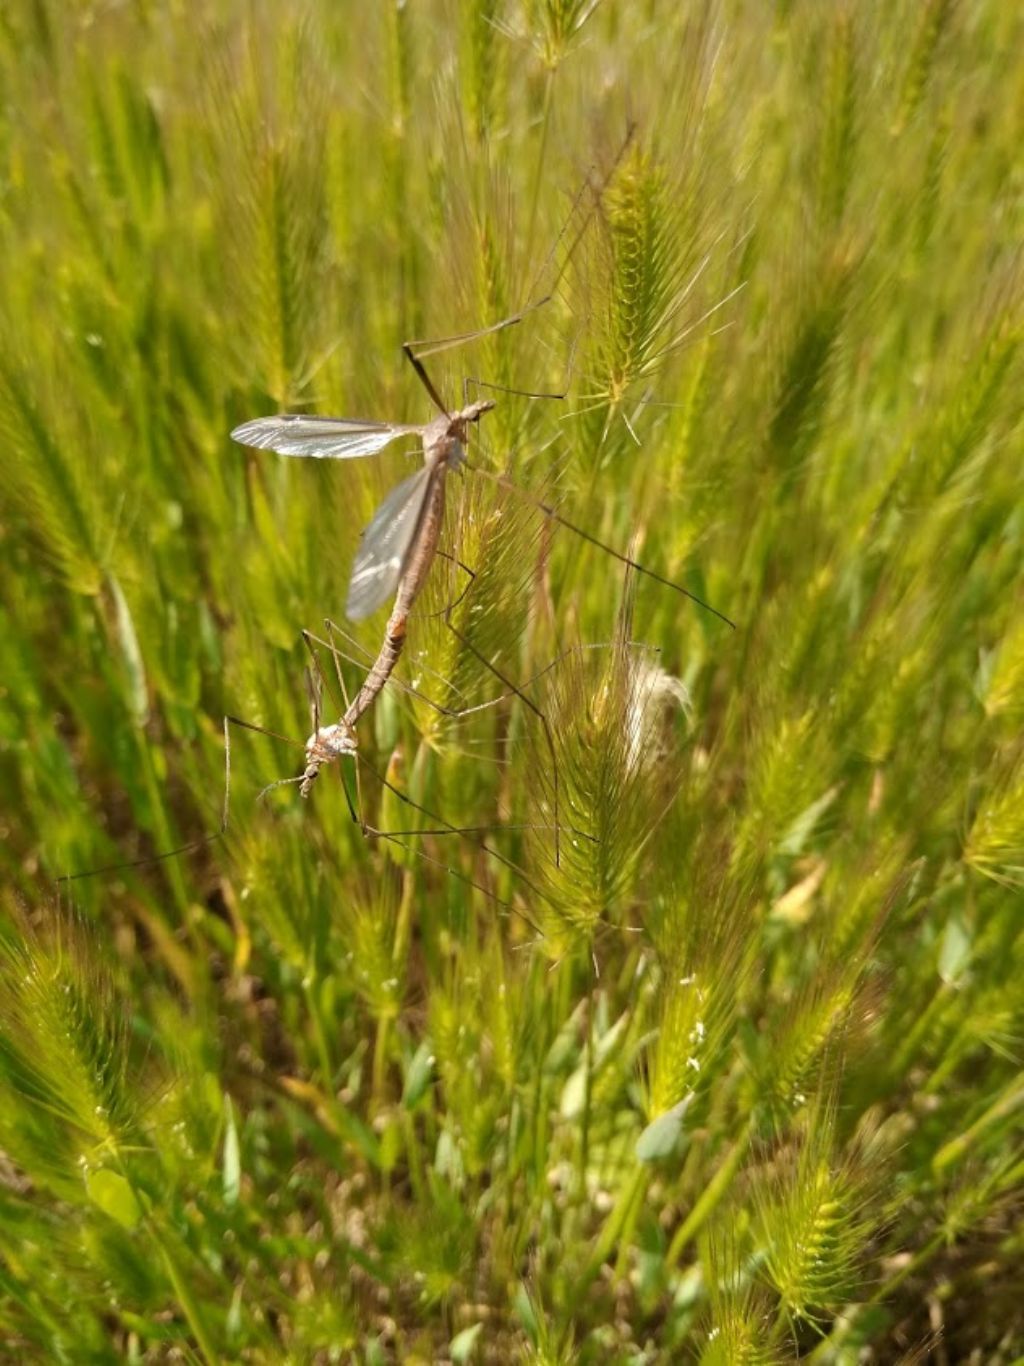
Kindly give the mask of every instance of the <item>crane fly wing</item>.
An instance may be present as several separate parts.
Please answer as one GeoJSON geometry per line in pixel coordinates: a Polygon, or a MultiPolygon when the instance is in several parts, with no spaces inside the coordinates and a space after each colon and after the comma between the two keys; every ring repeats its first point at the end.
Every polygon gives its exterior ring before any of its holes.
{"type": "Polygon", "coordinates": [[[353,620],[363,620],[384,603],[396,589],[418,526],[434,470],[425,466],[394,488],[378,509],[362,534],[353,565],[346,608],[347,616],[353,620]]]}
{"type": "Polygon", "coordinates": [[[373,455],[401,436],[421,434],[422,428],[415,426],[296,414],[282,414],[252,420],[237,426],[231,433],[231,438],[241,444],[260,449],[270,449],[287,456],[342,459],[373,455]]]}

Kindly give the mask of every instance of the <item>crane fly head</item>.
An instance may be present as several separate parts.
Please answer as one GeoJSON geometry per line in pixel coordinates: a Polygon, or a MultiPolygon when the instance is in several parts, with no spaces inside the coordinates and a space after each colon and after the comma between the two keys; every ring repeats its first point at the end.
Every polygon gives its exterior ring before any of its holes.
{"type": "Polygon", "coordinates": [[[487,399],[474,402],[452,415],[450,419],[437,419],[436,437],[432,440],[429,435],[424,438],[425,449],[432,454],[434,460],[442,461],[454,469],[458,469],[465,460],[465,450],[469,424],[478,422],[481,416],[496,406],[494,400],[487,399]]]}
{"type": "Polygon", "coordinates": [[[457,441],[461,447],[466,444],[468,428],[471,423],[477,423],[482,415],[495,407],[495,400],[487,399],[474,402],[453,415],[446,425],[445,435],[451,440],[457,441]]]}
{"type": "Polygon", "coordinates": [[[491,399],[477,401],[467,406],[455,416],[455,422],[461,423],[463,427],[471,422],[477,422],[482,415],[495,407],[495,401],[491,399]]]}

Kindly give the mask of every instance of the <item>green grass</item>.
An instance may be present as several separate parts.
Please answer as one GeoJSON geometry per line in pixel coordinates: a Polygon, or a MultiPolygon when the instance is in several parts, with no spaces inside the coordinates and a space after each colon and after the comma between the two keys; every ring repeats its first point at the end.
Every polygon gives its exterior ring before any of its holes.
{"type": "MultiPolygon", "coordinates": [[[[7,1361],[730,1363],[1021,1360],[1024,903],[1024,566],[1021,277],[1024,17],[1003,0],[909,3],[430,0],[403,5],[101,4],[13,0],[0,13],[0,739],[0,1337],[7,1361]],[[401,674],[451,710],[505,691],[479,657],[520,683],[570,651],[526,691],[546,722],[516,698],[458,721],[393,688],[360,726],[362,814],[376,828],[496,827],[480,835],[364,840],[332,771],[304,803],[294,786],[256,793],[302,768],[302,747],[235,730],[230,831],[180,857],[61,885],[59,875],[152,856],[218,829],[225,711],[300,740],[309,732],[300,631],[341,616],[356,537],[386,490],[414,467],[400,450],[349,464],[288,461],[228,441],[237,421],[285,407],[422,422],[431,412],[399,343],[470,330],[523,307],[555,284],[555,298],[515,327],[431,359],[431,372],[454,404],[465,375],[524,390],[570,390],[564,403],[499,394],[471,456],[735,619],[736,630],[542,518],[531,503],[479,476],[451,481],[446,547],[477,572],[448,629],[439,614],[466,579],[439,560],[401,674]]],[[[344,681],[355,688],[382,638],[383,614],[360,627],[344,681]]]]}

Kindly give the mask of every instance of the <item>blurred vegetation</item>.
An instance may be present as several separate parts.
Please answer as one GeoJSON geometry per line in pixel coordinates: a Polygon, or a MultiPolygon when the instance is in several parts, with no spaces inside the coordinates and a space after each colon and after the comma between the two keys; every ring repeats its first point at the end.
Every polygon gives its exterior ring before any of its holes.
{"type": "MultiPolygon", "coordinates": [[[[5,1361],[722,1363],[1021,1359],[1024,898],[1024,556],[1020,246],[1024,224],[1024,11],[1004,2],[433,0],[375,5],[9,0],[0,14],[0,542],[0,859],[0,1337],[5,1361]],[[417,452],[344,463],[288,461],[230,443],[233,424],[281,408],[424,422],[432,410],[399,345],[491,324],[552,290],[554,298],[515,326],[430,358],[431,374],[454,404],[467,377],[564,401],[497,392],[471,457],[724,612],[737,630],[545,519],[531,502],[475,474],[451,481],[446,548],[477,575],[437,562],[401,675],[360,729],[359,811],[376,830],[442,833],[365,839],[330,771],[307,802],[274,780],[299,773],[308,721],[300,631],[341,615],[357,533],[417,452]],[[228,834],[158,863],[146,860],[218,830],[226,711],[299,742],[234,730],[228,834]],[[135,860],[140,866],[59,885],[57,876],[135,860]]],[[[350,692],[380,643],[383,613],[342,644],[350,692]]]]}

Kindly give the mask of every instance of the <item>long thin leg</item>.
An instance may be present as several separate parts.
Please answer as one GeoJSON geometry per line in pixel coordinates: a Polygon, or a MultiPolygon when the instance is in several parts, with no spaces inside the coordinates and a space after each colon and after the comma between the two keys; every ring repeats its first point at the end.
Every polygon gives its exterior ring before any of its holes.
{"type": "MultiPolygon", "coordinates": [[[[517,312],[483,328],[450,335],[439,339],[414,339],[403,342],[402,350],[439,412],[450,418],[451,413],[423,365],[423,359],[460,345],[474,341],[518,324],[535,311],[546,305],[553,297],[563,278],[570,262],[589,225],[591,218],[632,140],[636,124],[629,123],[626,134],[609,170],[594,193],[594,209],[585,216],[566,253],[565,260],[550,287],[541,297],[534,299],[517,312]]],[[[586,180],[574,200],[570,214],[542,265],[538,277],[543,274],[566,234],[587,186],[586,180]]]]}
{"type": "MultiPolygon", "coordinates": [[[[309,632],[305,632],[311,642],[329,651],[334,651],[340,660],[344,660],[359,667],[368,667],[374,656],[354,637],[330,618],[325,618],[325,626],[330,637],[329,641],[309,632]],[[340,637],[352,648],[359,650],[365,657],[361,662],[337,647],[336,637],[340,637]]],[[[386,686],[393,683],[409,694],[417,697],[429,705],[439,707],[431,699],[419,690],[392,674],[386,686]]],[[[443,676],[428,666],[426,671],[432,674],[442,683],[446,682],[443,676]]]]}
{"type": "MultiPolygon", "coordinates": [[[[327,683],[314,642],[325,644],[303,629],[301,635],[310,657],[317,676],[322,686],[327,683]]],[[[357,763],[355,770],[356,799],[354,804],[341,768],[339,766],[339,774],[350,816],[354,822],[360,823],[355,807],[361,806],[359,786],[359,772],[357,763]]],[[[339,652],[333,647],[333,643],[329,646],[342,699],[342,715],[347,714],[349,703],[348,693],[340,665],[339,652]]],[[[313,716],[313,735],[319,734],[320,724],[319,706],[313,716]]],[[[281,780],[270,787],[275,787],[290,782],[304,782],[307,775],[303,774],[296,779],[281,780]]],[[[259,794],[260,798],[270,789],[265,789],[259,794]]],[[[336,706],[339,700],[334,697],[336,706]]]]}
{"type": "Polygon", "coordinates": [[[566,399],[571,385],[579,339],[583,329],[577,331],[572,341],[568,358],[565,377],[559,391],[528,391],[483,380],[476,377],[466,376],[463,381],[463,402],[469,404],[469,386],[526,398],[562,401],[566,399]]]}
{"type": "MultiPolygon", "coordinates": [[[[531,826],[505,826],[455,827],[435,813],[416,803],[374,768],[365,757],[357,753],[354,774],[356,786],[356,801],[354,805],[342,773],[341,781],[351,818],[365,838],[384,838],[409,849],[409,845],[402,845],[399,837],[420,834],[459,834],[465,836],[477,834],[489,829],[515,829],[536,828],[531,826]],[[420,811],[430,819],[440,821],[444,828],[435,830],[383,831],[370,826],[361,815],[363,809],[359,765],[364,763],[382,784],[404,803],[420,811]]],[[[339,652],[333,638],[333,623],[327,618],[326,624],[331,641],[326,643],[305,630],[301,634],[320,682],[326,681],[314,642],[321,644],[331,652],[346,711],[348,706],[348,695],[339,663],[339,652]]],[[[498,851],[481,843],[481,849],[517,873],[538,896],[544,895],[529,880],[521,868],[498,851]]],[[[270,790],[303,781],[300,776],[277,780],[260,791],[257,800],[262,799],[270,790]]],[[[502,905],[508,905],[454,868],[447,868],[451,874],[469,882],[502,905]]],[[[319,689],[314,696],[313,733],[319,729],[319,689]]],[[[250,729],[263,730],[236,718],[230,719],[250,729]]],[[[225,804],[225,830],[228,809],[225,804]]],[[[421,856],[423,851],[410,850],[421,856]]]]}
{"type": "Polygon", "coordinates": [[[559,801],[558,770],[557,759],[550,727],[545,715],[527,694],[506,676],[478,650],[475,645],[452,624],[449,614],[445,620],[447,627],[461,643],[467,649],[497,677],[510,692],[519,698],[538,718],[543,728],[552,763],[553,807],[556,868],[560,864],[559,801]]]}
{"type": "MultiPolygon", "coordinates": [[[[381,783],[403,802],[438,823],[438,828],[412,831],[384,831],[371,826],[356,813],[343,780],[343,785],[351,816],[365,838],[388,840],[473,886],[496,903],[522,917],[542,937],[541,929],[517,907],[499,898],[486,887],[459,870],[428,854],[402,842],[401,836],[455,834],[477,839],[479,849],[513,870],[539,898],[545,896],[529,879],[521,867],[477,837],[489,830],[511,830],[537,828],[532,826],[485,826],[458,828],[415,802],[360,756],[359,762],[365,762],[381,783]]],[[[225,782],[220,824],[216,831],[160,854],[105,865],[82,872],[62,875],[55,880],[59,885],[106,874],[148,867],[200,849],[220,841],[228,833],[230,816],[231,766],[230,726],[233,725],[303,749],[303,742],[226,713],[222,721],[225,758],[225,782]]],[[[300,776],[277,780],[263,788],[256,799],[262,799],[270,790],[302,781],[300,776]]]]}
{"type": "MultiPolygon", "coordinates": [[[[614,648],[622,642],[605,642],[580,644],[566,648],[522,684],[517,685],[508,679],[448,622],[449,630],[504,684],[506,691],[484,702],[457,708],[445,706],[414,687],[395,677],[389,680],[442,715],[452,720],[459,720],[492,708],[514,697],[520,698],[540,719],[551,756],[553,769],[556,845],[556,866],[560,857],[558,809],[557,765],[550,725],[545,715],[522,690],[530,687],[571,656],[592,650],[614,648]]],[[[332,636],[330,643],[314,636],[309,637],[328,650],[337,650],[333,640],[332,623],[328,620],[328,628],[332,636]]],[[[645,649],[658,653],[658,649],[641,642],[626,643],[630,648],[645,649]]],[[[572,829],[581,838],[591,839],[588,833],[572,829]]]]}
{"type": "MultiPolygon", "coordinates": [[[[522,685],[517,685],[505,675],[446,617],[446,625],[464,647],[468,649],[508,690],[499,697],[470,707],[455,710],[446,707],[424,698],[441,713],[457,719],[482,711],[514,696],[520,699],[538,719],[543,729],[552,765],[552,796],[556,867],[560,865],[560,822],[558,765],[551,727],[546,715],[527,694],[524,690],[552,670],[569,655],[590,649],[619,647],[623,642],[611,642],[569,647],[522,685]]],[[[575,832],[589,838],[585,832],[575,832]]]]}
{"type": "Polygon", "coordinates": [[[471,588],[477,573],[456,557],[438,548],[435,554],[452,562],[468,576],[468,581],[457,597],[444,608],[436,612],[421,614],[414,612],[409,613],[409,620],[425,619],[429,620],[444,616],[446,612],[452,611],[459,606],[471,588]]]}
{"type": "Polygon", "coordinates": [[[533,312],[547,304],[553,296],[550,291],[542,297],[531,302],[518,312],[485,327],[436,339],[420,339],[403,342],[403,349],[415,367],[417,361],[460,345],[471,342],[518,324],[533,312]]]}
{"type": "Polygon", "coordinates": [[[737,624],[722,612],[681,585],[662,576],[612,547],[587,531],[566,519],[551,506],[522,488],[506,477],[475,465],[471,466],[467,463],[465,467],[479,474],[527,501],[542,513],[627,566],[688,598],[735,630],[737,624]]]}
{"type": "MultiPolygon", "coordinates": [[[[495,830],[520,830],[543,828],[532,825],[512,825],[468,827],[456,827],[439,815],[415,802],[392,783],[361,755],[360,759],[382,784],[400,800],[432,819],[440,822],[442,829],[381,832],[361,821],[361,829],[367,837],[388,839],[397,841],[397,836],[458,834],[464,836],[472,836],[495,830]]],[[[518,875],[536,896],[543,900],[548,900],[544,893],[529,879],[522,868],[490,845],[480,841],[479,848],[518,875]]],[[[530,918],[509,903],[504,902],[459,871],[434,859],[429,859],[455,876],[469,882],[494,900],[520,914],[534,930],[543,937],[542,932],[530,918]]],[[[411,850],[424,856],[422,851],[411,850]]]]}
{"type": "MultiPolygon", "coordinates": [[[[607,172],[593,193],[593,208],[584,218],[565,256],[563,266],[556,276],[550,292],[554,292],[560,283],[589,225],[592,213],[597,212],[603,197],[625,155],[635,135],[637,124],[630,119],[623,139],[607,172]]],[[[585,180],[574,200],[573,207],[547,259],[550,260],[554,255],[572,220],[580,201],[590,182],[585,180]]],[[[542,268],[546,269],[547,260],[542,268]]]]}
{"type": "Polygon", "coordinates": [[[57,884],[69,883],[111,873],[149,866],[195,851],[219,841],[226,835],[229,819],[231,774],[229,724],[236,719],[225,714],[222,722],[223,726],[225,761],[225,782],[220,825],[216,831],[168,851],[138,859],[123,861],[72,874],[64,874],[55,879],[57,884]]]}
{"type": "MultiPolygon", "coordinates": [[[[402,349],[437,409],[447,417],[451,415],[443,399],[422,364],[422,359],[463,343],[470,342],[517,324],[534,311],[549,302],[559,287],[571,260],[610,181],[634,135],[636,125],[631,123],[609,171],[594,192],[595,209],[585,216],[566,253],[564,263],[556,274],[549,290],[539,298],[535,299],[516,314],[484,328],[434,340],[418,339],[403,342],[402,349]]],[[[581,201],[590,183],[585,179],[574,199],[570,212],[536,274],[530,288],[531,295],[555,256],[567,233],[581,201]]],[[[535,398],[565,398],[565,393],[532,393],[510,389],[476,380],[478,386],[535,398]]],[[[301,392],[336,349],[335,343],[300,380],[298,387],[301,392]]]]}
{"type": "MultiPolygon", "coordinates": [[[[566,264],[558,273],[550,289],[515,313],[488,326],[436,339],[411,339],[402,344],[403,351],[437,408],[448,417],[452,416],[421,362],[426,358],[452,348],[478,340],[516,325],[551,301],[564,274],[567,264],[579,243],[589,222],[589,214],[573,241],[566,258],[566,264]]],[[[565,235],[586,186],[583,186],[574,202],[569,218],[557,238],[541,269],[541,275],[565,235]]],[[[483,387],[489,387],[512,393],[521,392],[495,385],[490,386],[474,380],[483,387]]],[[[523,395],[530,397],[565,397],[561,395],[539,393],[523,395]]],[[[616,159],[616,166],[632,134],[631,130],[616,159]]],[[[607,184],[606,180],[598,193],[597,200],[607,184]]]]}
{"type": "Polygon", "coordinates": [[[452,415],[422,363],[423,359],[446,350],[484,337],[518,324],[530,314],[550,301],[551,295],[547,294],[542,298],[531,303],[517,313],[483,328],[438,339],[410,340],[402,343],[402,350],[439,411],[449,419],[452,415]]]}
{"type": "MultiPolygon", "coordinates": [[[[198,850],[222,840],[227,834],[229,827],[231,784],[231,758],[230,729],[232,725],[260,734],[281,742],[303,748],[303,742],[271,730],[230,714],[225,714],[222,720],[225,762],[225,782],[220,824],[217,830],[197,839],[158,854],[101,866],[78,873],[62,875],[56,879],[57,883],[72,882],[106,874],[151,866],[198,850]]],[[[257,801],[273,788],[301,781],[301,777],[282,779],[269,784],[257,794],[257,801]]]]}
{"type": "MultiPolygon", "coordinates": [[[[340,667],[339,656],[340,652],[335,651],[332,647],[305,629],[301,629],[301,637],[310,657],[312,667],[322,687],[327,687],[332,693],[332,700],[336,706],[340,706],[343,715],[348,708],[349,702],[348,693],[340,667]],[[316,643],[322,645],[330,650],[341,697],[340,704],[338,696],[334,696],[328,683],[315,647],[316,643]]],[[[319,729],[319,711],[313,718],[313,733],[319,729]]]]}
{"type": "MultiPolygon", "coordinates": [[[[357,805],[354,805],[342,776],[342,785],[352,821],[358,826],[364,838],[379,838],[391,841],[421,857],[429,857],[403,843],[400,837],[410,837],[416,835],[444,835],[448,834],[473,835],[497,828],[492,826],[466,827],[456,827],[436,814],[416,803],[380,773],[363,756],[356,754],[355,778],[357,790],[357,805]],[[443,828],[388,831],[378,829],[367,823],[360,813],[362,809],[361,788],[359,777],[359,763],[365,764],[381,783],[404,803],[421,812],[430,819],[442,822],[443,828]]],[[[257,801],[262,800],[269,792],[284,786],[293,785],[302,781],[302,775],[275,780],[257,793],[257,801]]],[[[507,905],[481,885],[454,868],[447,868],[451,874],[469,882],[501,905],[507,905]]],[[[227,719],[248,729],[282,740],[290,739],[233,717],[227,719]]],[[[481,843],[482,849],[525,877],[521,869],[497,851],[481,843]]],[[[497,829],[533,828],[501,826],[497,829]]],[[[429,862],[440,863],[437,859],[427,858],[429,862]]],[[[319,669],[319,663],[314,653],[314,659],[319,669]]],[[[288,741],[294,744],[302,744],[297,741],[288,741]]]]}
{"type": "MultiPolygon", "coordinates": [[[[480,661],[505,684],[507,690],[496,697],[483,702],[464,707],[455,708],[443,705],[420,690],[395,675],[389,679],[388,686],[395,685],[408,694],[415,697],[440,714],[456,720],[487,710],[522,694],[521,689],[529,688],[571,656],[593,650],[616,648],[622,642],[610,641],[577,644],[567,647],[521,684],[517,685],[505,680],[485,658],[480,661]]],[[[362,648],[356,640],[329,618],[324,621],[332,637],[331,643],[309,632],[303,632],[310,640],[328,651],[335,650],[339,657],[353,663],[359,663],[339,649],[332,639],[336,633],[353,645],[362,648]]],[[[628,647],[660,653],[659,648],[643,642],[627,641],[628,647]]]]}
{"type": "MultiPolygon", "coordinates": [[[[523,684],[519,686],[505,675],[489,660],[447,618],[445,623],[456,637],[505,687],[505,692],[485,702],[461,708],[453,708],[442,705],[418,690],[398,679],[390,679],[444,716],[457,720],[486,710],[514,697],[519,698],[538,718],[543,729],[552,764],[553,804],[553,824],[556,866],[560,866],[560,820],[557,758],[550,725],[545,714],[524,691],[571,655],[593,649],[611,648],[620,642],[605,642],[572,646],[564,650],[523,684]]],[[[333,640],[333,624],[328,621],[328,630],[332,637],[331,642],[321,640],[307,632],[308,637],[327,649],[336,651],[337,647],[333,640]]],[[[584,838],[593,838],[584,832],[573,832],[584,838]]],[[[651,648],[631,641],[639,648],[651,648]]],[[[501,855],[492,850],[500,860],[501,855]]]]}
{"type": "MultiPolygon", "coordinates": [[[[303,632],[309,648],[315,645],[330,652],[335,656],[336,667],[340,667],[338,661],[343,660],[363,668],[372,657],[370,652],[354,637],[328,617],[324,624],[330,638],[326,640],[308,631],[303,632]],[[362,662],[338,647],[337,637],[341,637],[351,647],[360,651],[365,658],[362,662]]],[[[393,674],[388,681],[388,686],[393,685],[409,696],[415,697],[440,714],[454,720],[497,705],[515,695],[511,690],[483,703],[457,708],[443,705],[416,687],[393,674]]],[[[538,678],[561,659],[568,651],[559,656],[536,675],[526,685],[538,678]]],[[[423,665],[426,671],[443,683],[447,682],[442,675],[428,665],[423,665]]]]}
{"type": "MultiPolygon", "coordinates": [[[[456,827],[437,814],[416,803],[380,773],[362,756],[357,753],[354,774],[356,786],[356,802],[354,806],[342,773],[341,781],[350,815],[364,837],[385,839],[445,869],[453,876],[467,882],[501,905],[521,915],[538,934],[543,934],[534,923],[514,906],[497,897],[485,887],[460,871],[404,843],[402,837],[455,834],[470,836],[497,828],[492,826],[456,827]],[[360,763],[365,764],[383,785],[404,803],[420,811],[429,818],[441,822],[444,828],[394,831],[383,831],[368,824],[362,816],[362,800],[359,770],[360,763]]],[[[539,897],[544,895],[530,881],[520,867],[496,850],[480,842],[481,849],[519,874],[539,897]]],[[[340,667],[338,650],[332,638],[331,643],[319,641],[332,655],[347,709],[348,697],[340,667]]],[[[319,638],[304,630],[302,635],[320,679],[325,678],[313,644],[319,638]]],[[[257,799],[262,799],[270,790],[303,781],[301,776],[278,780],[261,790],[257,799]]],[[[319,710],[318,706],[314,714],[314,733],[319,727],[319,710]]],[[[525,826],[501,826],[497,829],[516,829],[535,828],[525,826]]],[[[261,729],[241,721],[250,729],[261,729]]],[[[328,619],[327,626],[330,634],[332,625],[328,619]]]]}

